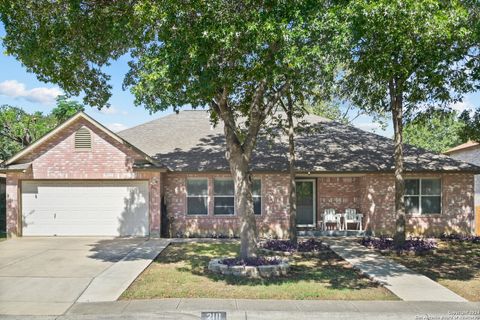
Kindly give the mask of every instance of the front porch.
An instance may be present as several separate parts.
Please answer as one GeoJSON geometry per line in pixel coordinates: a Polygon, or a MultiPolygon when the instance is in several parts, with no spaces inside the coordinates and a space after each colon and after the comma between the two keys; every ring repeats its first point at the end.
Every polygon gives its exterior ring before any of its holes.
{"type": "Polygon", "coordinates": [[[299,236],[361,236],[365,235],[365,209],[361,201],[362,195],[361,176],[319,176],[315,177],[301,177],[296,179],[297,197],[297,227],[299,236]]]}

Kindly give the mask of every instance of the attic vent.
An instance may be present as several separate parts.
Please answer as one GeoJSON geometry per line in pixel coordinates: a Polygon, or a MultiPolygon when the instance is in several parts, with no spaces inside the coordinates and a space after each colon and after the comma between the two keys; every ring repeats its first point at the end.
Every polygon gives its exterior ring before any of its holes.
{"type": "Polygon", "coordinates": [[[90,131],[86,128],[82,126],[75,134],[75,149],[78,150],[87,150],[91,149],[91,135],[90,131]]]}

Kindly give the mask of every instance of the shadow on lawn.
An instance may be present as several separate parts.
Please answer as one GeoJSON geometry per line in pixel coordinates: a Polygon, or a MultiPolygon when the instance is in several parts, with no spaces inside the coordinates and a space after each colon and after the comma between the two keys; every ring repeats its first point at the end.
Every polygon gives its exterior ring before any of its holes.
{"type": "Polygon", "coordinates": [[[205,277],[218,282],[223,281],[230,285],[245,285],[254,286],[259,285],[263,286],[276,285],[286,283],[294,283],[302,281],[309,282],[315,282],[325,284],[334,289],[348,289],[353,290],[379,287],[379,285],[363,277],[353,270],[349,264],[332,252],[326,252],[317,257],[312,257],[290,256],[290,271],[288,276],[265,279],[258,279],[246,278],[229,275],[228,276],[213,273],[208,271],[207,267],[210,260],[215,257],[221,257],[234,256],[238,250],[238,244],[198,243],[189,245],[173,244],[169,246],[164,255],[163,253],[157,258],[157,262],[165,264],[182,262],[186,265],[176,269],[182,272],[189,272],[195,275],[205,277]]]}
{"type": "Polygon", "coordinates": [[[465,281],[480,277],[480,244],[468,242],[461,242],[453,241],[451,242],[439,241],[439,246],[435,254],[431,254],[422,256],[408,256],[396,257],[392,254],[386,255],[402,263],[403,265],[423,274],[435,281],[443,279],[446,280],[458,280],[465,281]]]}

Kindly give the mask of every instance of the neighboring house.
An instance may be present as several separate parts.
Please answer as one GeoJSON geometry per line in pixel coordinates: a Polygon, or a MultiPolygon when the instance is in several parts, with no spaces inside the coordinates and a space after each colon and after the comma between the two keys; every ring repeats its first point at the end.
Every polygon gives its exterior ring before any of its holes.
{"type": "MultiPolygon", "coordinates": [[[[455,159],[462,161],[471,163],[480,166],[480,143],[472,141],[469,141],[465,143],[457,146],[445,152],[449,156],[455,159]]],[[[476,234],[480,236],[480,175],[475,175],[475,215],[476,234]]]]}
{"type": "MultiPolygon", "coordinates": [[[[3,170],[7,176],[7,232],[12,235],[60,235],[159,236],[162,213],[168,215],[172,235],[238,235],[239,219],[234,207],[233,185],[225,155],[225,142],[222,125],[212,126],[207,111],[182,111],[115,134],[85,114],[79,113],[7,161],[3,170]]],[[[297,155],[298,215],[297,224],[304,229],[319,229],[325,209],[332,208],[339,212],[351,207],[364,214],[363,228],[375,234],[390,234],[394,232],[395,219],[394,206],[393,145],[391,140],[356,128],[314,116],[308,116],[304,119],[309,125],[296,139],[297,155]]],[[[480,168],[448,157],[405,146],[407,221],[409,232],[419,234],[438,234],[444,232],[472,233],[473,228],[474,173],[480,173],[480,168]]],[[[289,226],[288,212],[289,204],[288,145],[284,139],[260,137],[251,163],[256,220],[260,235],[286,237],[289,226]]]]}
{"type": "Polygon", "coordinates": [[[5,174],[0,174],[0,236],[4,235],[6,231],[6,179],[5,174]]]}

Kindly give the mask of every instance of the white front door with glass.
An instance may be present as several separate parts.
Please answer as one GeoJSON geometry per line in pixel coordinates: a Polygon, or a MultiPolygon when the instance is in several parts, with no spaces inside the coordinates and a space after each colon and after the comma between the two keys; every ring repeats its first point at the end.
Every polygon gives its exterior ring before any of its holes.
{"type": "Polygon", "coordinates": [[[297,226],[302,227],[315,227],[316,204],[315,179],[303,179],[296,181],[297,201],[297,226]]]}

